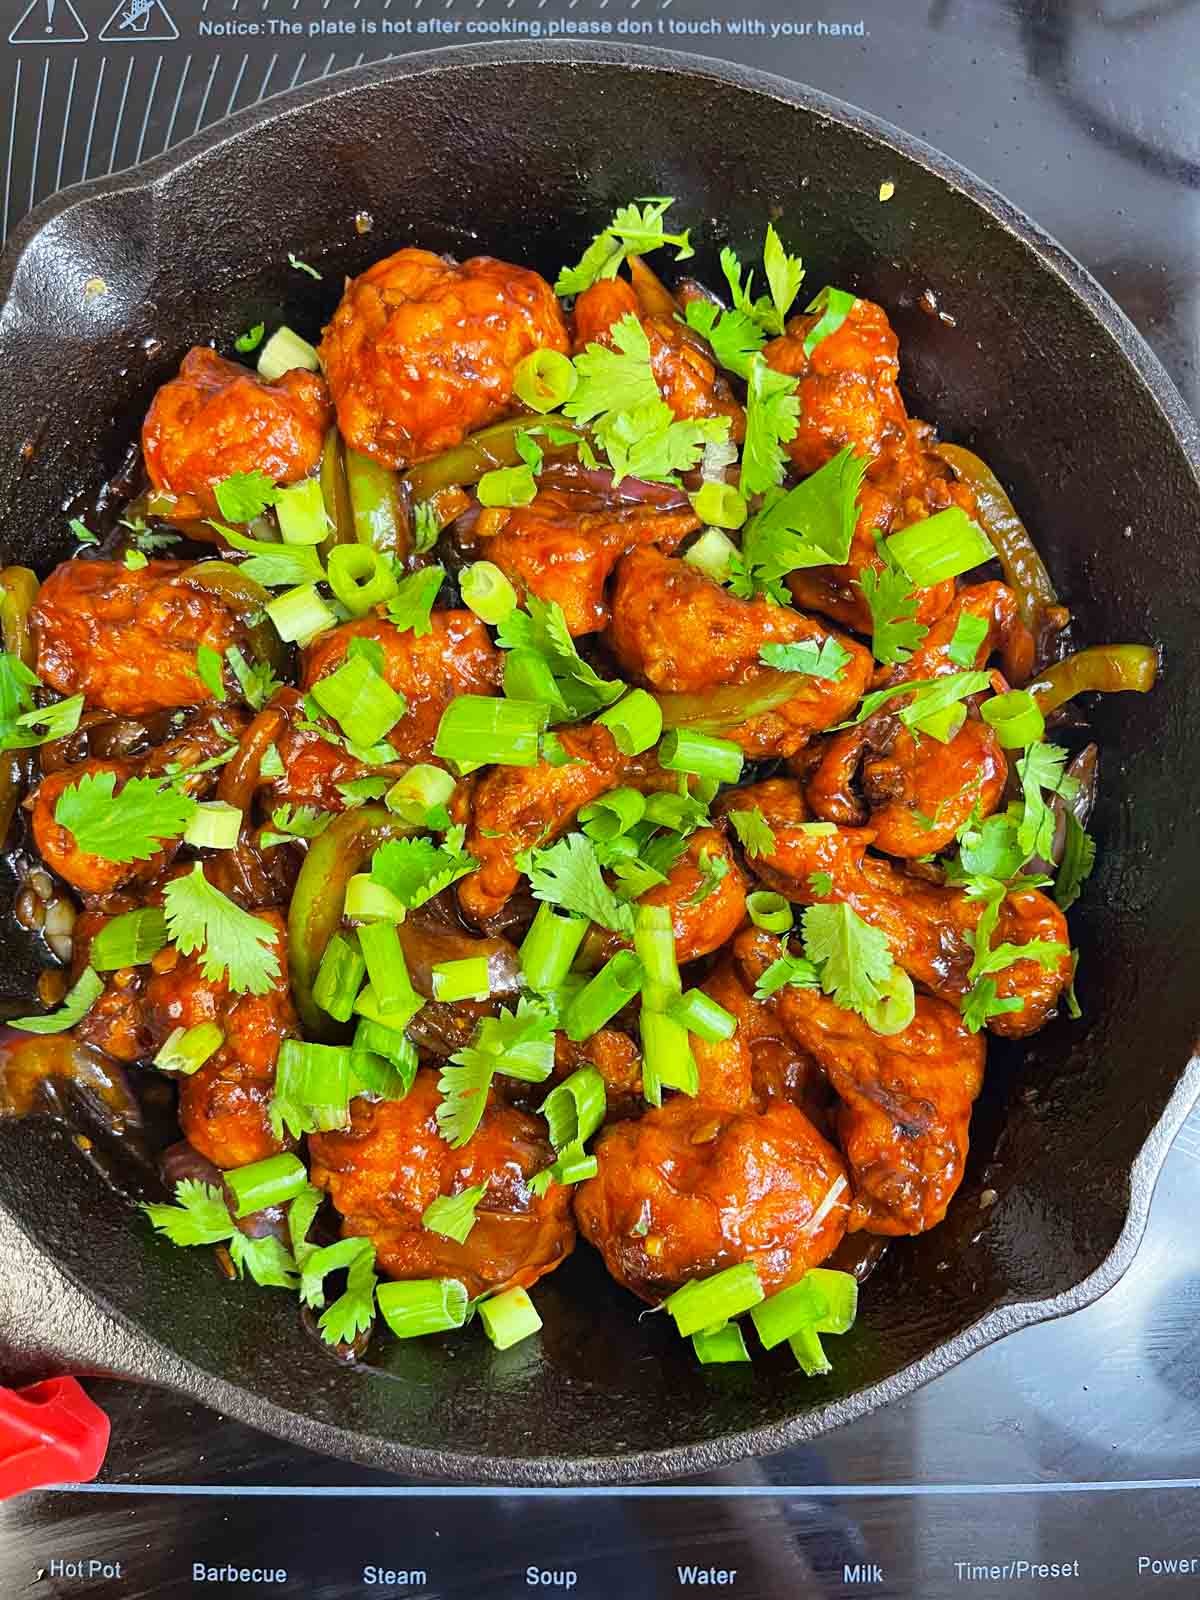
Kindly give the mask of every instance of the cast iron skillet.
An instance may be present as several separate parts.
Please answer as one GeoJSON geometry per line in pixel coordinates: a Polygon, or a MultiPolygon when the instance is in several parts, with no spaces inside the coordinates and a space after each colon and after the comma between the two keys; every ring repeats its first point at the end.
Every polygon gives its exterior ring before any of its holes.
{"type": "MultiPolygon", "coordinates": [[[[907,136],[823,95],[750,71],[655,51],[535,46],[448,50],[349,73],[236,118],[133,174],[61,196],[21,227],[2,266],[7,303],[0,321],[0,484],[5,556],[46,569],[68,548],[62,505],[115,469],[152,395],[192,343],[214,340],[223,350],[251,322],[287,320],[313,336],[337,299],[341,276],[408,242],[465,255],[483,249],[552,272],[633,195],[676,195],[694,228],[700,275],[715,283],[721,243],[752,255],[771,214],[809,262],[812,289],[830,281],[883,302],[901,334],[904,387],[913,410],[991,461],[1034,530],[1084,640],[1154,639],[1164,646],[1166,676],[1153,697],[1111,697],[1094,714],[1105,755],[1099,812],[1100,866],[1075,914],[1085,1021],[1051,1026],[1022,1055],[992,1046],[989,1088],[974,1117],[971,1170],[944,1227],[893,1248],[870,1284],[858,1328],[837,1343],[833,1376],[806,1382],[784,1362],[702,1372],[660,1318],[643,1320],[585,1247],[537,1290],[545,1334],[502,1355],[478,1337],[380,1345],[374,1366],[342,1370],[308,1338],[284,1295],[217,1281],[210,1257],[160,1242],[48,1122],[0,1125],[0,1206],[86,1297],[53,1291],[41,1311],[80,1359],[183,1388],[221,1410],[312,1446],[409,1473],[533,1483],[612,1481],[695,1471],[797,1443],[903,1395],[1002,1333],[1083,1306],[1114,1283],[1137,1247],[1160,1159],[1200,1086],[1194,1043],[1199,845],[1186,818],[1199,785],[1200,675],[1193,638],[1200,605],[1200,443],[1195,425],[1146,346],[1101,289],[1062,250],[981,183],[907,136]],[[325,272],[320,284],[286,266],[288,249],[325,272]],[[953,326],[917,307],[929,288],[953,326]]],[[[0,982],[29,992],[14,950],[0,982]]]]}

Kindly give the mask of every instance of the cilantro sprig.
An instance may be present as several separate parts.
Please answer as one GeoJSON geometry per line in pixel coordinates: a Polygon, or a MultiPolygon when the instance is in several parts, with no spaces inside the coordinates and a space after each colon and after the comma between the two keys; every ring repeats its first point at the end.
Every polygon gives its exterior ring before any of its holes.
{"type": "Polygon", "coordinates": [[[577,916],[584,917],[618,934],[633,936],[633,917],[629,907],[604,882],[594,842],[581,833],[570,833],[548,849],[533,850],[524,858],[531,891],[538,900],[557,905],[577,916]]]}
{"type": "Polygon", "coordinates": [[[482,1019],[469,1045],[449,1057],[449,1064],[442,1069],[438,1085],[443,1097],[436,1114],[440,1133],[454,1149],[463,1147],[474,1134],[482,1117],[494,1075],[498,1072],[532,1082],[543,1082],[553,1071],[555,1015],[539,1001],[522,998],[513,1013],[502,1009],[497,1016],[482,1019]]]}
{"type": "Polygon", "coordinates": [[[665,231],[663,220],[667,211],[674,202],[672,198],[642,197],[639,201],[620,207],[607,227],[595,236],[575,267],[561,269],[555,284],[555,293],[563,297],[578,295],[598,281],[614,277],[628,255],[640,255],[668,245],[675,248],[677,262],[693,256],[688,229],[679,234],[670,234],[665,231]]]}
{"type": "Polygon", "coordinates": [[[195,800],[155,778],[131,777],[116,791],[117,775],[110,771],[87,773],[60,794],[55,805],[54,821],[71,833],[79,850],[117,864],[153,858],[163,847],[164,842],[181,835],[197,809],[195,800]]]}
{"type": "Polygon", "coordinates": [[[199,861],[190,872],[169,882],[164,891],[164,908],[170,937],[183,955],[200,954],[202,974],[209,980],[226,979],[231,991],[265,995],[281,973],[274,928],[269,923],[239,907],[205,878],[199,861]]]}

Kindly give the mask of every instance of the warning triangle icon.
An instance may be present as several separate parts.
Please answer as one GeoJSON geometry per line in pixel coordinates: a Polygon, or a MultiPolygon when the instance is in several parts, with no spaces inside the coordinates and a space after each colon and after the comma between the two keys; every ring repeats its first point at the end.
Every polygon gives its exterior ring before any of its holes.
{"type": "Polygon", "coordinates": [[[70,0],[32,0],[9,35],[9,43],[43,45],[81,43],[89,38],[88,32],[70,0]]]}
{"type": "Polygon", "coordinates": [[[178,30],[162,0],[120,0],[115,9],[99,35],[99,41],[127,43],[172,41],[178,37],[178,30]]]}

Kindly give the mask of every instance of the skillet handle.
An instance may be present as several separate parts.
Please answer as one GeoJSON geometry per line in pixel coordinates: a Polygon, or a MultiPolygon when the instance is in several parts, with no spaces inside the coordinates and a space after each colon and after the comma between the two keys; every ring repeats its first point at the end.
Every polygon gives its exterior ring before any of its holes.
{"type": "Polygon", "coordinates": [[[102,1466],[110,1436],[109,1417],[89,1398],[75,1378],[58,1376],[19,1390],[0,1388],[0,1501],[30,1489],[61,1483],[80,1483],[94,1480],[102,1466]]]}

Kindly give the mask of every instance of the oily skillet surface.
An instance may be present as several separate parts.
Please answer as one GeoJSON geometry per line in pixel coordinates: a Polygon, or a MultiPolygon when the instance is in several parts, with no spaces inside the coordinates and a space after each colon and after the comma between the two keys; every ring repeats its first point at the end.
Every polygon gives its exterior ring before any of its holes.
{"type": "MultiPolygon", "coordinates": [[[[1200,1087],[1194,1051],[1200,848],[1194,829],[1200,685],[1193,621],[1200,610],[1200,440],[1194,423],[1135,330],[1077,264],[990,190],[927,148],[842,103],[758,73],[652,50],[520,46],[457,49],[348,73],[238,117],[134,174],[58,197],[21,227],[0,270],[7,302],[0,323],[0,494],[4,557],[46,570],[69,546],[62,505],[116,470],[152,394],[192,343],[230,341],[260,318],[315,336],[347,273],[406,243],[467,255],[482,249],[552,274],[631,195],[674,194],[694,227],[697,275],[714,282],[722,242],[749,254],[767,216],[782,214],[815,289],[827,280],[883,303],[901,336],[903,386],[911,408],[994,465],[1038,541],[1083,640],[1150,638],[1164,646],[1165,676],[1151,697],[1109,697],[1093,717],[1105,760],[1095,823],[1101,862],[1076,912],[1084,1022],[1053,1024],[1023,1052],[991,1048],[988,1087],[974,1115],[969,1175],[942,1228],[894,1247],[870,1282],[857,1328],[837,1343],[831,1377],[807,1381],[773,1358],[742,1369],[698,1369],[663,1319],[644,1319],[585,1248],[538,1290],[544,1335],[501,1354],[480,1338],[379,1343],[371,1366],[343,1370],[302,1331],[291,1299],[219,1280],[207,1252],[183,1252],[156,1238],[49,1120],[0,1123],[0,1278],[26,1272],[15,1224],[84,1292],[52,1287],[39,1309],[39,1338],[90,1364],[181,1387],[221,1410],[308,1445],[407,1473],[534,1483],[615,1481],[696,1471],[796,1443],[901,1396],[1004,1332],[1084,1305],[1114,1283],[1137,1248],[1161,1156],[1200,1087]],[[287,250],[323,270],[321,284],[287,267],[287,250]],[[953,326],[917,306],[928,288],[953,326]]],[[[12,931],[4,933],[0,994],[29,997],[33,968],[12,931]]]]}

